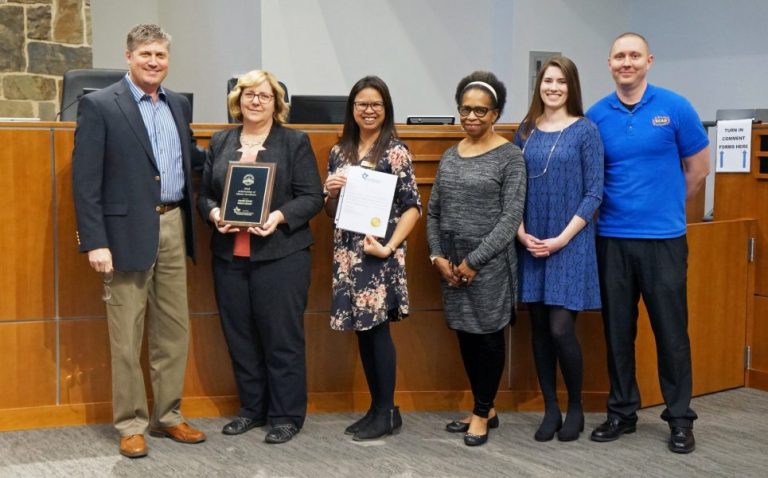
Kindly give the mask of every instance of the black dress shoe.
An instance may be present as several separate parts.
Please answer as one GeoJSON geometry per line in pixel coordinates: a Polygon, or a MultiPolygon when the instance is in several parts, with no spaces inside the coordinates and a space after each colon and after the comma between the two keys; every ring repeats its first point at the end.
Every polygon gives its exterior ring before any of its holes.
{"type": "Polygon", "coordinates": [[[695,450],[695,440],[692,428],[671,427],[671,435],[668,443],[668,447],[672,452],[686,454],[695,450]]]}
{"type": "Polygon", "coordinates": [[[346,428],[344,432],[347,435],[353,435],[366,426],[373,419],[374,415],[374,409],[370,408],[364,416],[346,428]]]}
{"type": "Polygon", "coordinates": [[[622,421],[617,418],[608,418],[607,420],[595,429],[593,431],[591,435],[591,440],[598,442],[607,442],[616,440],[623,434],[628,434],[636,432],[636,424],[622,421]]]}
{"type": "MultiPolygon", "coordinates": [[[[461,420],[456,420],[447,424],[445,428],[447,432],[456,433],[466,433],[469,428],[469,423],[460,421],[461,420]]],[[[488,419],[488,428],[498,428],[500,424],[499,420],[498,415],[496,415],[488,419]]]]}
{"type": "Polygon", "coordinates": [[[272,427],[272,429],[265,435],[265,442],[271,444],[281,444],[290,441],[300,430],[293,424],[280,424],[272,427]]]}
{"type": "Polygon", "coordinates": [[[353,440],[358,441],[372,440],[376,439],[399,432],[402,425],[402,420],[398,406],[391,409],[376,409],[372,418],[366,425],[358,430],[353,436],[353,440]]]}
{"type": "Polygon", "coordinates": [[[260,427],[266,425],[266,420],[262,419],[252,419],[245,417],[237,416],[234,420],[225,425],[222,429],[222,433],[226,435],[238,435],[246,432],[256,427],[260,427]]]}

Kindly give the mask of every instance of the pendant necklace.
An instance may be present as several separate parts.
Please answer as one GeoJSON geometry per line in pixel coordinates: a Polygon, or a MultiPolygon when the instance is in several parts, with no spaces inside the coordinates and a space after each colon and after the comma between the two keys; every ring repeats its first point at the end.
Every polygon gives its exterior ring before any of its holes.
{"type": "MultiPolygon", "coordinates": [[[[528,176],[528,179],[535,179],[543,176],[547,173],[550,162],[554,151],[558,142],[562,135],[565,128],[560,130],[560,131],[555,141],[550,149],[543,171],[539,174],[534,176],[528,176]]],[[[536,131],[536,128],[534,128],[525,143],[522,150],[522,154],[524,155],[528,142],[532,139],[536,131]]]]}

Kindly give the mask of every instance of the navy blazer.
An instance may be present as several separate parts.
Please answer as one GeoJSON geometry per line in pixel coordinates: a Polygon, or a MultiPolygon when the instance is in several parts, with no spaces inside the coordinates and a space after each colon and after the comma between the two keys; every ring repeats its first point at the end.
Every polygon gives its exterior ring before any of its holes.
{"type": "MultiPolygon", "coordinates": [[[[76,210],[79,250],[85,252],[100,248],[110,248],[114,269],[121,271],[147,271],[156,260],[159,241],[159,215],[155,209],[160,205],[160,176],[147,131],[138,107],[125,78],[112,85],[83,97],[79,103],[72,164],[74,203],[76,210]]],[[[196,150],[189,125],[191,118],[191,107],[184,96],[165,89],[167,101],[175,121],[181,143],[185,188],[182,204],[187,255],[194,259],[194,237],[192,215],[192,188],[191,167],[192,155],[196,150]]]]}
{"type": "MultiPolygon", "coordinates": [[[[250,240],[251,261],[275,260],[310,246],[313,242],[308,222],[323,208],[323,193],[314,153],[306,133],[284,127],[275,122],[264,143],[265,150],[258,152],[257,161],[276,163],[275,182],[270,206],[272,211],[279,210],[284,214],[285,222],[279,225],[272,235],[265,237],[251,235],[250,240]]],[[[240,161],[240,136],[242,126],[217,132],[212,137],[204,167],[197,207],[204,219],[208,222],[211,209],[220,207],[229,161],[240,161]]],[[[215,256],[231,262],[233,255],[235,234],[221,234],[214,228],[210,247],[215,256]]]]}

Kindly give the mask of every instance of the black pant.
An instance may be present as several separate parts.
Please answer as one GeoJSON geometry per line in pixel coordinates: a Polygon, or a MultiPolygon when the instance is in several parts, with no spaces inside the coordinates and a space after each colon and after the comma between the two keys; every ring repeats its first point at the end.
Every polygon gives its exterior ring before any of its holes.
{"type": "Polygon", "coordinates": [[[494,400],[499,387],[505,363],[505,348],[504,327],[499,331],[487,334],[475,334],[461,331],[457,331],[462,359],[470,382],[474,400],[473,414],[485,418],[489,417],[489,412],[494,406],[494,400]]]}
{"type": "Polygon", "coordinates": [[[607,344],[609,377],[611,385],[608,401],[608,415],[629,422],[637,421],[636,411],[642,406],[635,374],[635,340],[637,333],[638,301],[641,295],[646,306],[656,341],[660,384],[666,407],[661,417],[673,426],[690,427],[697,416],[689,407],[692,393],[692,373],[690,344],[687,328],[687,298],[686,293],[688,248],[686,236],[671,239],[626,239],[597,237],[598,262],[603,310],[604,330],[607,344]]]}
{"type": "Polygon", "coordinates": [[[307,301],[311,267],[309,250],[305,249],[273,261],[253,262],[244,258],[235,258],[231,263],[214,257],[213,268],[216,294],[223,330],[231,357],[241,405],[238,415],[258,419],[267,418],[271,425],[292,423],[301,429],[306,415],[307,396],[305,348],[303,316],[307,301]]]}

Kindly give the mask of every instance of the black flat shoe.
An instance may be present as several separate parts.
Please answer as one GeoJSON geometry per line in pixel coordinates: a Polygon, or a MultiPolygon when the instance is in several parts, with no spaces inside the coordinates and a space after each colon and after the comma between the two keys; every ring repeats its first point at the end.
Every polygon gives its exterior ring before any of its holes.
{"type": "Polygon", "coordinates": [[[402,420],[398,406],[391,409],[375,410],[372,419],[367,423],[365,427],[360,428],[353,436],[353,441],[363,441],[376,439],[393,434],[398,433],[402,425],[402,420]]]}
{"type": "MultiPolygon", "coordinates": [[[[449,423],[445,426],[446,431],[453,433],[466,433],[469,428],[469,423],[463,422],[459,420],[456,420],[449,423]]],[[[500,422],[497,414],[493,417],[488,419],[488,427],[494,429],[499,427],[500,422]]]]}
{"type": "Polygon", "coordinates": [[[353,435],[366,426],[373,419],[374,415],[374,409],[371,407],[363,417],[356,421],[345,429],[344,433],[347,435],[353,435]]]}
{"type": "Polygon", "coordinates": [[[246,432],[256,427],[260,427],[266,425],[266,420],[262,419],[252,419],[245,417],[238,416],[222,428],[222,433],[225,435],[238,435],[246,432]]]}
{"type": "Polygon", "coordinates": [[[577,440],[584,429],[584,415],[580,412],[572,412],[567,414],[566,418],[562,427],[557,434],[558,441],[573,441],[577,440]]]}
{"type": "Polygon", "coordinates": [[[633,433],[636,431],[636,424],[622,421],[617,418],[609,418],[603,423],[601,425],[594,429],[591,435],[591,440],[598,442],[606,442],[613,441],[619,438],[621,435],[633,433]]]}
{"type": "Polygon", "coordinates": [[[670,439],[668,445],[669,450],[675,453],[687,454],[695,450],[695,440],[692,428],[670,427],[671,431],[670,439]]]}
{"type": "Polygon", "coordinates": [[[281,444],[290,441],[295,435],[299,433],[299,429],[293,424],[280,424],[275,426],[265,435],[265,442],[271,444],[281,444]]]}

